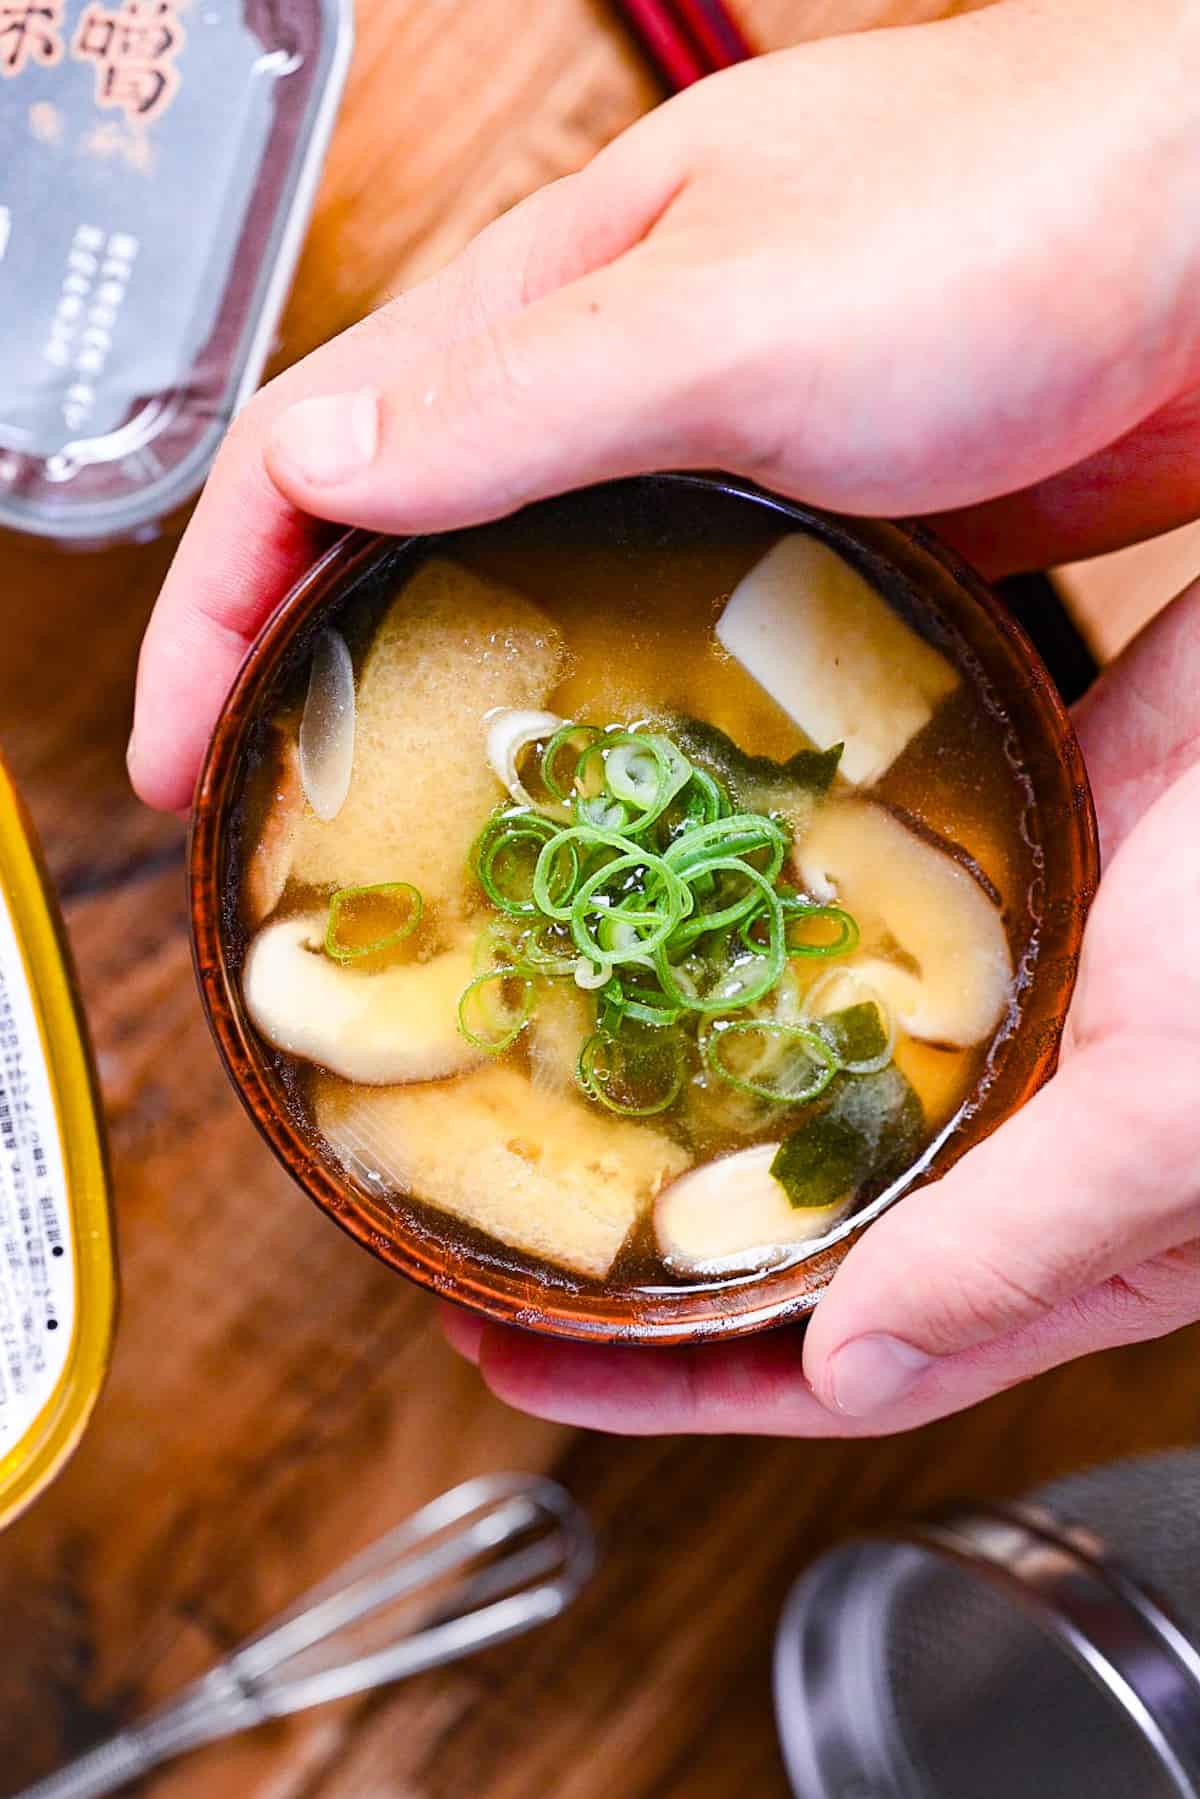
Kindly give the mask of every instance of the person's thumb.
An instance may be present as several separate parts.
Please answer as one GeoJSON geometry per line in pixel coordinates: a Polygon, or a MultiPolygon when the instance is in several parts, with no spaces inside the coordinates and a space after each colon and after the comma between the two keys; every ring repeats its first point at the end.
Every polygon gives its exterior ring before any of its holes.
{"type": "Polygon", "coordinates": [[[805,1341],[804,1368],[814,1392],[833,1411],[888,1422],[918,1386],[944,1379],[954,1357],[1056,1316],[1059,1335],[1069,1335],[1067,1307],[1103,1283],[1195,1237],[1200,1199],[1200,1128],[1194,1102],[1194,1078],[1185,1059],[1159,1068],[1150,1083],[1129,1076],[1156,1048],[1131,1036],[1116,1036],[1077,1053],[1041,1093],[940,1181],[908,1197],[882,1218],[855,1245],[815,1313],[805,1341]]]}
{"type": "Polygon", "coordinates": [[[291,502],[311,513],[381,530],[408,532],[462,526],[501,516],[530,501],[591,482],[666,466],[699,465],[711,459],[715,442],[693,400],[704,369],[721,351],[700,306],[678,304],[678,284],[662,279],[655,250],[644,244],[612,263],[468,337],[437,349],[389,381],[303,401],[278,417],[265,451],[270,476],[291,502]]]}

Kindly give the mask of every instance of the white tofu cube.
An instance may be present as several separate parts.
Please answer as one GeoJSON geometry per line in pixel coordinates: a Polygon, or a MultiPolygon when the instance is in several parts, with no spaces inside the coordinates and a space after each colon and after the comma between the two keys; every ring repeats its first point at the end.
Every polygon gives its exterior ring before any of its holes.
{"type": "Polygon", "coordinates": [[[913,631],[859,573],[817,538],[797,533],[781,539],[738,583],[715,629],[718,640],[820,749],[842,741],[845,746],[839,772],[855,785],[877,782],[958,682],[958,672],[942,654],[913,631]]]}

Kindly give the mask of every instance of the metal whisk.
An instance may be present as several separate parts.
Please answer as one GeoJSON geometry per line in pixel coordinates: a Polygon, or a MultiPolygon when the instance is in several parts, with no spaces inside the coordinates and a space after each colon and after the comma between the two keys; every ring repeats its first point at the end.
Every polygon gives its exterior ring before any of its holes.
{"type": "Polygon", "coordinates": [[[507,1640],[555,1617],[568,1607],[594,1568],[594,1541],[586,1518],[563,1487],[543,1478],[506,1474],[471,1480],[442,1495],[362,1552],[174,1699],[61,1770],[17,1794],[14,1799],[99,1799],[173,1756],[265,1721],[402,1679],[507,1640]]]}

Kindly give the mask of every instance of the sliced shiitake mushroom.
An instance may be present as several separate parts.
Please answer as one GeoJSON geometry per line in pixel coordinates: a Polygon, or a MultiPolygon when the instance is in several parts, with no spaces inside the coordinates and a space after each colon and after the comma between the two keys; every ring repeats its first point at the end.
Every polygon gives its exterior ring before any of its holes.
{"type": "Polygon", "coordinates": [[[282,919],[262,929],[249,946],[242,977],[244,1000],[254,1027],[275,1047],[352,1080],[370,1085],[437,1080],[477,1065],[484,1056],[465,1039],[458,1027],[458,1004],[473,975],[471,947],[453,948],[425,962],[404,962],[374,973],[335,961],[324,953],[325,915],[315,914],[282,919]]]}
{"type": "Polygon", "coordinates": [[[777,1142],[757,1145],[694,1167],[662,1189],[655,1204],[654,1224],[657,1243],[664,1262],[675,1271],[703,1277],[767,1268],[793,1254],[797,1246],[822,1238],[838,1223],[854,1197],[854,1187],[826,1206],[795,1206],[770,1169],[782,1146],[777,1142]]]}
{"type": "Polygon", "coordinates": [[[1013,965],[1001,910],[982,883],[951,852],[908,827],[890,809],[866,799],[835,800],[821,810],[795,855],[805,890],[846,907],[859,923],[865,940],[895,945],[896,957],[867,953],[855,958],[854,971],[882,996],[902,1027],[914,1037],[933,1043],[965,1048],[988,1039],[1000,1023],[1012,999],[1013,965]]]}
{"type": "Polygon", "coordinates": [[[241,892],[242,917],[248,928],[255,929],[273,913],[281,900],[291,869],[297,828],[305,807],[295,730],[281,721],[268,727],[248,780],[244,804],[250,815],[263,821],[244,865],[241,892]]]}

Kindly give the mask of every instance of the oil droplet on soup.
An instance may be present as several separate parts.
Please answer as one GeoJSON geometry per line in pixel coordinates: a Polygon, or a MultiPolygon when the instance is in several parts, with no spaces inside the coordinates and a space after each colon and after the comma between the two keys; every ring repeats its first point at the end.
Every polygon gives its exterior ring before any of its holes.
{"type": "Polygon", "coordinates": [[[532,1258],[579,1282],[621,1287],[722,1282],[806,1255],[853,1213],[910,1173],[987,1080],[990,1054],[1016,1021],[1016,970],[1033,949],[1029,784],[1006,750],[1006,719],[932,617],[899,610],[818,538],[721,511],[664,542],[661,524],[614,523],[599,504],[566,530],[539,512],[459,536],[399,571],[385,595],[351,601],[333,621],[353,664],[353,718],[339,714],[337,751],[349,767],[315,811],[297,743],[312,671],[304,666],[260,730],[256,763],[243,788],[234,877],[245,942],[241,976],[247,1011],[332,1159],[359,1184],[431,1230],[509,1264],[532,1258]]]}

